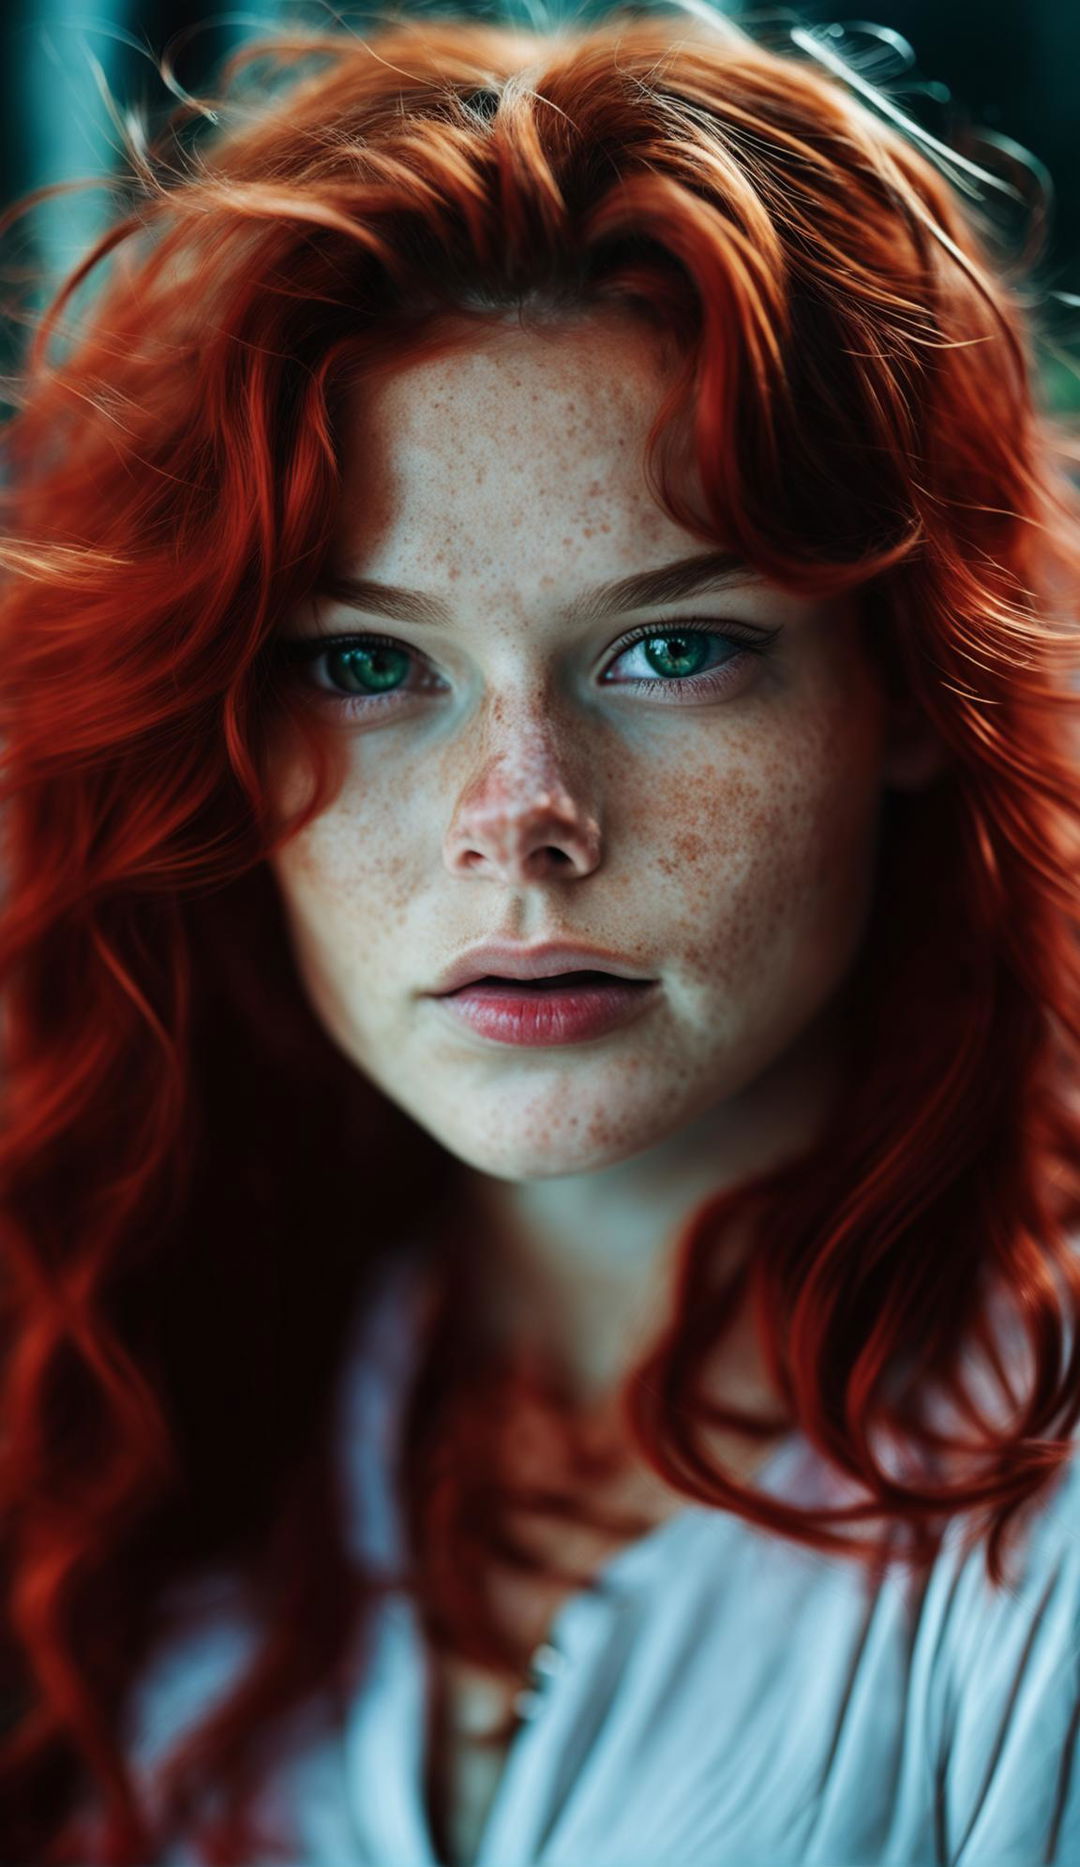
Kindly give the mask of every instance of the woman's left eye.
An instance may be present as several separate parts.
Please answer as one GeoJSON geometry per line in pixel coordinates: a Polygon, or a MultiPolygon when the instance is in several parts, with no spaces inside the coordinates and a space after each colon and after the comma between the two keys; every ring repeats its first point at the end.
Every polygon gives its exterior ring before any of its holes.
{"type": "Polygon", "coordinates": [[[639,672],[630,675],[630,685],[651,692],[667,687],[706,686],[715,688],[731,684],[737,671],[743,671],[752,655],[765,655],[780,630],[736,625],[724,630],[687,623],[676,626],[648,625],[619,650],[612,667],[635,654],[639,657],[639,672]]]}

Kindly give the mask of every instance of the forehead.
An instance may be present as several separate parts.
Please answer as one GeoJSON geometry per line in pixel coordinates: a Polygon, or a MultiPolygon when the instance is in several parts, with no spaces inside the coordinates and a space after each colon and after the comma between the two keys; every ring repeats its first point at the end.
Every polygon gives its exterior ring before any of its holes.
{"type": "Polygon", "coordinates": [[[405,366],[349,392],[342,434],[344,481],[339,539],[342,568],[353,568],[389,551],[414,557],[431,553],[485,555],[506,551],[570,552],[625,562],[625,552],[672,545],[685,551],[690,535],[663,514],[643,476],[645,439],[670,380],[672,362],[657,334],[628,317],[605,312],[535,332],[502,325],[471,335],[467,345],[405,366]]]}

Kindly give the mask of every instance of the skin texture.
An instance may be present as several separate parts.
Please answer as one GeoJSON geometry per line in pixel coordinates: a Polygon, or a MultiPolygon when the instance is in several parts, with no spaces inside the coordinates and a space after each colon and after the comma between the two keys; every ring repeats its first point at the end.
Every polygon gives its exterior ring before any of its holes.
{"type": "MultiPolygon", "coordinates": [[[[464,1164],[493,1225],[492,1292],[507,1326],[545,1333],[586,1387],[611,1380],[656,1306],[668,1241],[705,1195],[810,1141],[836,1078],[836,999],[858,949],[871,897],[882,786],[925,783],[936,766],[923,738],[894,720],[860,636],[856,602],[802,598],[759,579],[596,623],[571,625],[562,609],[597,584],[707,549],[663,512],[643,478],[643,441],[668,377],[659,340],[632,321],[607,311],[532,334],[510,324],[484,330],[466,351],[424,361],[352,396],[335,570],[413,586],[450,607],[448,624],[406,624],[319,599],[286,633],[375,632],[408,646],[416,659],[397,698],[346,714],[340,660],[296,673],[328,731],[344,742],[345,781],[336,802],[272,858],[304,987],[324,1026],[354,1063],[464,1164]],[[454,956],[481,938],[575,939],[610,950],[661,984],[650,1009],[606,1038],[554,1048],[513,1048],[473,1035],[427,994],[454,956]],[[661,617],[718,629],[738,621],[781,630],[767,654],[738,656],[723,642],[708,660],[727,684],[710,693],[661,675],[626,634],[661,617]],[[665,677],[661,694],[633,685],[665,677]]],[[[288,808],[303,773],[283,747],[279,799],[288,808]]]]}
{"type": "MultiPolygon", "coordinates": [[[[318,603],[288,633],[374,630],[416,651],[406,696],[351,717],[332,696],[349,678],[339,659],[324,657],[302,677],[345,754],[345,781],[336,802],[272,858],[303,984],[328,1033],[361,1070],[461,1161],[487,1228],[489,1322],[507,1339],[552,1357],[601,1443],[621,1443],[618,1379],[663,1317],[670,1243],[704,1197],[812,1140],[838,1075],[837,1006],[871,903],[881,788],[927,781],[935,749],[893,718],[860,638],[855,602],[821,604],[756,581],[588,626],[571,626],[561,611],[592,586],[704,550],[659,508],[641,472],[644,438],[665,383],[665,357],[646,330],[607,315],[538,335],[496,328],[467,351],[415,365],[354,400],[345,451],[345,486],[335,570],[412,586],[450,606],[448,624],[411,626],[318,603]],[[607,949],[662,985],[649,1009],[605,1038],[556,1048],[511,1048],[473,1034],[426,994],[461,950],[483,938],[578,940],[607,949]],[[631,684],[658,672],[625,634],[661,615],[718,626],[739,621],[782,630],[765,657],[714,648],[705,665],[729,668],[714,691],[669,680],[660,694],[631,684]]],[[[472,1860],[503,1766],[514,1687],[457,1656],[438,1657],[446,1720],[431,1741],[444,1846],[456,1865],[472,1860]]],[[[490,1577],[493,1600],[526,1649],[543,1640],[566,1587],[499,1570],[490,1577]]],[[[744,1406],[775,1401],[745,1313],[726,1338],[715,1393],[744,1406]]],[[[608,1505],[659,1522],[686,1501],[631,1455],[612,1483],[608,1505]]],[[[547,1559],[587,1571],[611,1551],[594,1531],[561,1523],[548,1530],[547,1559]]],[[[731,1472],[749,1478],[766,1454],[717,1428],[710,1446],[731,1472]]],[[[282,749],[279,799],[286,810],[303,791],[303,768],[282,749]]],[[[516,1476],[544,1482],[521,1452],[516,1476]]]]}

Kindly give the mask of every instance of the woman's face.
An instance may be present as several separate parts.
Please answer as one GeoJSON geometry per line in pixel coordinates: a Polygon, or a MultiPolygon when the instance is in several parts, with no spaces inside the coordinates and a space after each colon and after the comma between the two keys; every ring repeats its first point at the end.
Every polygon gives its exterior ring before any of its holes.
{"type": "MultiPolygon", "coordinates": [[[[599,587],[706,553],[701,540],[666,517],[643,480],[643,442],[668,376],[654,337],[629,321],[605,313],[540,337],[506,326],[483,333],[469,349],[405,369],[352,404],[335,571],[421,593],[422,620],[320,597],[286,631],[390,638],[388,650],[360,640],[293,672],[318,716],[345,747],[345,783],[333,804],[272,857],[305,990],[325,1028],[361,1071],[457,1157],[485,1173],[515,1181],[594,1171],[645,1151],[709,1112],[747,1097],[826,1010],[853,963],[869,904],[881,786],[892,779],[885,697],[859,637],[854,604],[798,598],[743,571],[698,593],[602,609],[599,587]],[[449,963],[482,939],[583,944],[619,957],[627,973],[655,981],[603,1035],[522,1045],[474,1028],[433,992],[449,963]]],[[[298,754],[280,751],[278,801],[288,809],[303,790],[298,754]]]]}

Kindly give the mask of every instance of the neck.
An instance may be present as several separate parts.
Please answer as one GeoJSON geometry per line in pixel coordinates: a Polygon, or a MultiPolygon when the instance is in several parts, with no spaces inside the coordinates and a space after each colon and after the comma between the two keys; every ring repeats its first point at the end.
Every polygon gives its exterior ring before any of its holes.
{"type": "MultiPolygon", "coordinates": [[[[667,1315],[674,1247],[704,1201],[799,1155],[814,1143],[838,1083],[838,1042],[835,1016],[816,1025],[743,1093],[702,1113],[694,1122],[645,1152],[590,1173],[513,1183],[467,1169],[467,1193],[475,1205],[484,1245],[484,1286],[489,1326],[508,1347],[534,1348],[555,1361],[570,1391],[586,1402],[609,1392],[667,1315]]],[[[737,1331],[732,1334],[733,1372],[742,1352],[750,1358],[735,1378],[742,1392],[764,1395],[747,1325],[740,1348],[737,1331]]],[[[727,1262],[739,1251],[735,1236],[717,1242],[727,1262]]]]}

